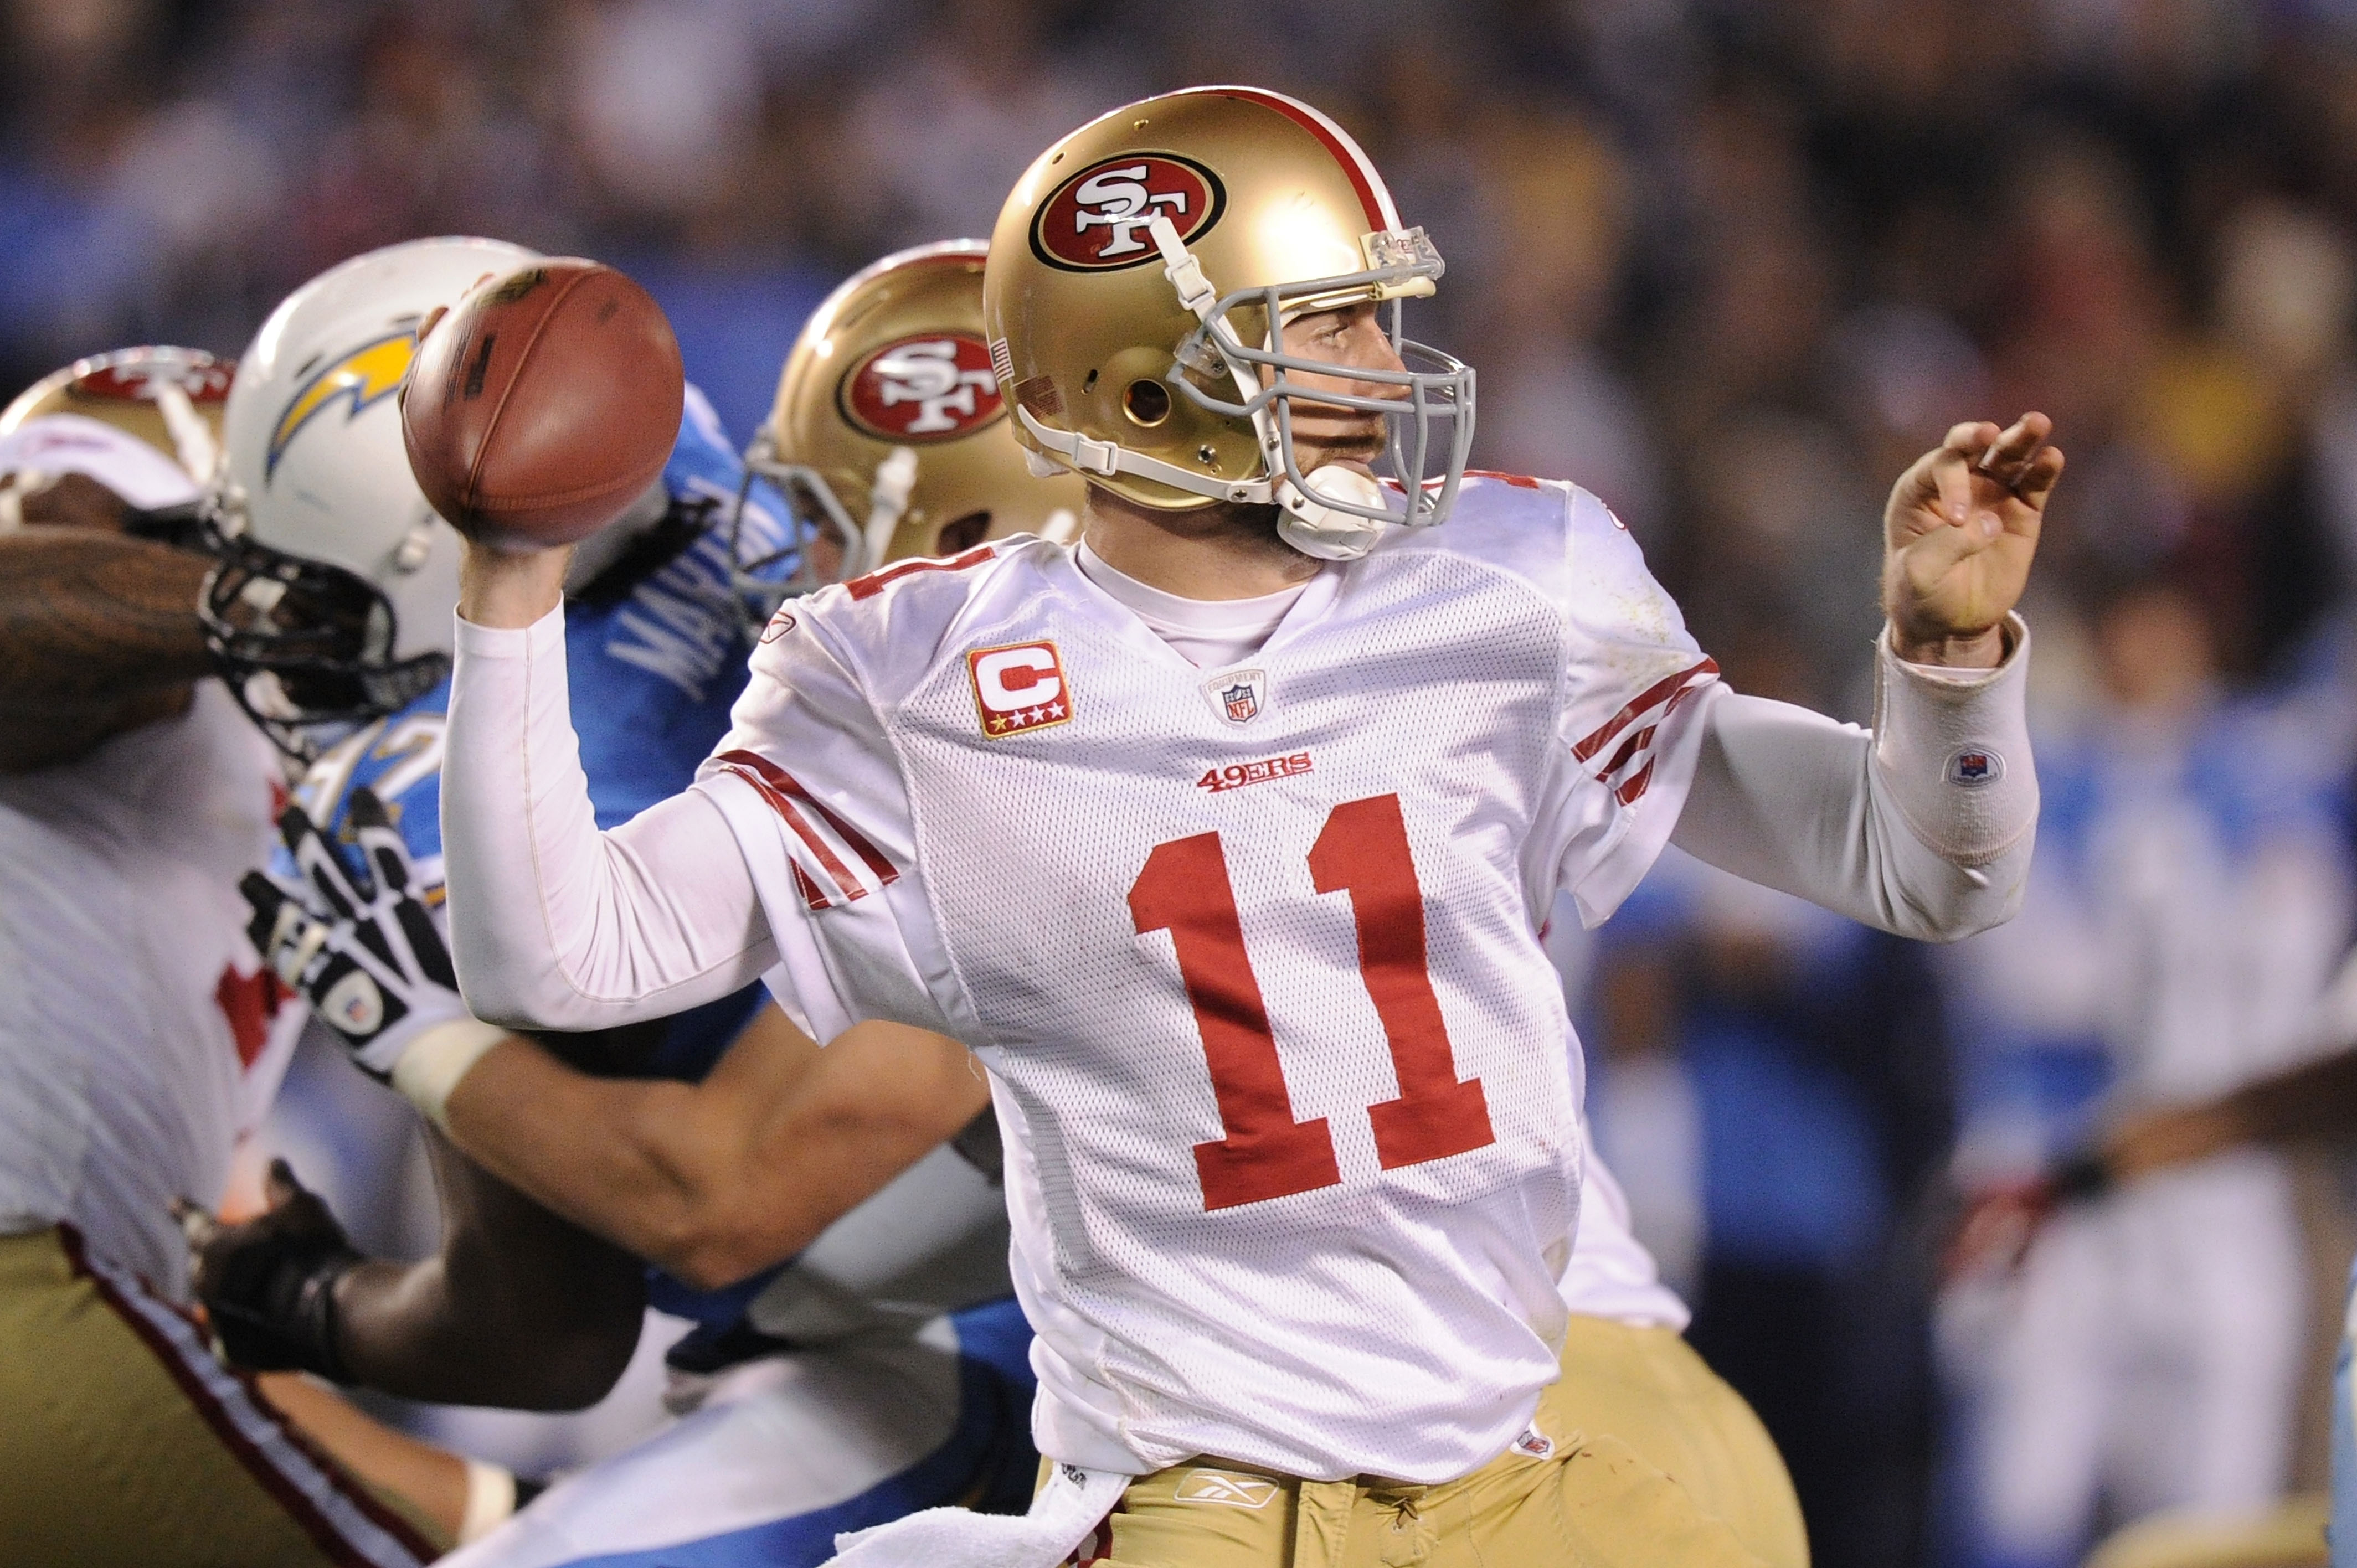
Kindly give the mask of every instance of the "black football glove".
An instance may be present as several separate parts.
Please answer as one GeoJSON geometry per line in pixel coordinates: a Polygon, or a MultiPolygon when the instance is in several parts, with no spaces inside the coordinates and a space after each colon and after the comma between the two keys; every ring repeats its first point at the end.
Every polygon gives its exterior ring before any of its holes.
{"type": "Polygon", "coordinates": [[[321,1197],[302,1187],[285,1161],[272,1163],[267,1186],[271,1208],[251,1222],[224,1227],[183,1206],[180,1217],[191,1242],[193,1288],[207,1311],[224,1360],[251,1371],[305,1370],[341,1382],[351,1380],[336,1341],[335,1285],[341,1276],[363,1261],[321,1197]]]}
{"type": "Polygon", "coordinates": [[[346,1042],[361,1069],[383,1081],[406,1047],[429,1028],[468,1016],[447,950],[433,915],[416,896],[408,852],[381,801],[364,788],[352,796],[348,818],[370,873],[358,880],[301,807],[290,804],[278,819],[282,833],[302,876],[289,887],[257,871],[247,874],[239,886],[254,913],[248,931],[264,961],[284,983],[307,998],[317,1016],[346,1042]]]}

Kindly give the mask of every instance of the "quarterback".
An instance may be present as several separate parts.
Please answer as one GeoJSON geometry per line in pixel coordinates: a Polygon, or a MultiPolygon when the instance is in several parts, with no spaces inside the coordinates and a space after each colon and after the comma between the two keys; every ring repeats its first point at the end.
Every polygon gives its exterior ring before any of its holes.
{"type": "MultiPolygon", "coordinates": [[[[945,1499],[1003,1507],[1029,1494],[1028,1463],[1010,1500],[1004,1473],[1031,1453],[1024,1411],[1011,1399],[959,1401],[922,1324],[939,1306],[1006,1291],[1004,1205],[971,1167],[997,1162],[986,1089],[960,1047],[932,1036],[870,1026],[816,1058],[813,1045],[770,1010],[699,1085],[592,1080],[519,1040],[490,1052],[446,1104],[424,1104],[466,1152],[549,1204],[689,1278],[716,1286],[758,1270],[748,1288],[714,1294],[704,1329],[673,1355],[680,1383],[715,1391],[690,1416],[652,1442],[576,1477],[459,1558],[472,1568],[520,1568],[656,1549],[670,1562],[815,1563],[831,1554],[835,1531],[945,1499]],[[979,1442],[1004,1456],[977,1474],[958,1456],[979,1442]],[[845,1214],[854,1199],[914,1160],[885,1193],[845,1214]],[[951,1153],[936,1144],[981,1112],[951,1153]]],[[[791,499],[793,575],[758,511],[732,509],[729,558],[744,600],[758,603],[919,553],[950,554],[1030,525],[1060,534],[1082,504],[1079,481],[1027,475],[994,385],[958,370],[989,362],[981,327],[984,244],[952,241],[886,258],[844,285],[803,329],[747,465],[791,499]]],[[[1631,1237],[1610,1175],[1591,1160],[1562,1296],[1576,1326],[1566,1337],[1565,1399],[1695,1489],[1776,1568],[1805,1563],[1798,1515],[1774,1449],[1747,1408],[1677,1338],[1686,1315],[1631,1237]]],[[[405,791],[396,834],[369,811],[341,813],[361,842],[393,861],[387,898],[423,904],[440,891],[440,846],[429,775],[405,791]]],[[[633,682],[602,659],[595,608],[568,620],[568,672],[577,723],[599,732],[633,682]]],[[[984,1304],[948,1320],[962,1345],[980,1344],[996,1325],[1011,1363],[995,1380],[1028,1402],[1020,1315],[984,1304]]],[[[430,714],[372,725],[326,758],[315,775],[329,789],[377,777],[382,765],[363,760],[391,727],[441,719],[438,693],[430,714]]],[[[228,1273],[289,1246],[293,1211],[235,1232],[207,1251],[228,1273]]],[[[339,880],[334,899],[309,891],[308,915],[333,929],[323,950],[357,951],[361,894],[339,880]]],[[[262,930],[274,953],[313,944],[311,921],[283,918],[285,893],[261,889],[262,930]]],[[[616,796],[592,764],[592,800],[603,819],[619,820],[651,800],[616,796]]],[[[308,785],[297,796],[311,819],[336,820],[337,802],[308,785]]],[[[413,1007],[455,1017],[463,1004],[411,987],[413,1007]]],[[[369,918],[414,929],[429,920],[423,908],[386,922],[380,906],[369,918]]],[[[707,562],[697,601],[726,600],[707,562]]],[[[963,1380],[985,1381],[991,1363],[974,1359],[963,1380]]],[[[329,857],[301,831],[313,866],[329,857]]]]}
{"type": "MultiPolygon", "coordinates": [[[[597,1028],[698,1005],[759,976],[819,1041],[881,1018],[963,1040],[986,1066],[1006,1150],[1014,1282],[1036,1336],[1034,1434],[1053,1466],[1027,1519],[926,1513],[844,1541],[845,1563],[1142,1562],[1753,1562],[1670,1477],[1544,1398],[1557,1374],[1581,1183],[1580,1078],[1538,929],[1558,889],[1600,921],[1666,843],[1904,935],[1958,937],[2009,914],[2029,856],[2037,793],[2021,709],[2028,632],[2012,616],[2061,462],[2042,417],[1959,427],[1898,481],[1889,510],[1878,725],[1871,733],[1727,692],[1603,504],[1561,483],[1469,475],[1472,371],[1398,335],[1399,301],[1432,291],[1442,263],[1347,135],[1309,106],[1256,89],[1210,87],[1128,105],[1049,147],[1010,195],[989,249],[984,313],[996,380],[1034,456],[1089,481],[1080,546],[1019,539],[890,567],[787,605],[765,633],[731,727],[691,789],[601,832],[582,784],[566,713],[561,553],[466,555],[442,800],[457,976],[477,1014],[509,1024],[597,1028]],[[1254,1505],[1203,1506],[1208,1474],[1254,1505]]],[[[432,1070],[460,1080],[479,1053],[450,1041],[432,1070]]]]}

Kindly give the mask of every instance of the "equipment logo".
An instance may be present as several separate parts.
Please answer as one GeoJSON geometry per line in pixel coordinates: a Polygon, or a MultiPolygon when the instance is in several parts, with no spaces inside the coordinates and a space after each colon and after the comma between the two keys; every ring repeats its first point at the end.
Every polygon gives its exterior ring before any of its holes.
{"type": "Polygon", "coordinates": [[[1033,252],[1043,262],[1065,271],[1116,271],[1160,258],[1148,228],[1157,217],[1167,217],[1185,243],[1209,230],[1223,213],[1226,194],[1217,176],[1205,166],[1172,154],[1129,154],[1102,161],[1071,176],[1038,207],[1029,233],[1033,252]]]}
{"type": "Polygon", "coordinates": [[[949,332],[906,337],[877,349],[854,365],[838,384],[838,405],[845,420],[868,434],[893,443],[938,441],[959,437],[998,420],[1004,412],[988,347],[979,335],[949,332]]]}
{"type": "Polygon", "coordinates": [[[414,329],[404,328],[358,347],[319,370],[297,390],[273,427],[265,459],[265,483],[271,478],[294,437],[316,416],[335,404],[348,401],[347,423],[398,390],[407,376],[416,346],[414,329]]]}
{"type": "Polygon", "coordinates": [[[1226,722],[1237,725],[1246,725],[1257,716],[1265,705],[1267,680],[1265,671],[1253,669],[1225,672],[1206,682],[1202,688],[1219,714],[1226,722]]]}
{"type": "Polygon", "coordinates": [[[2002,757],[1995,751],[1980,747],[1968,747],[1956,751],[1948,761],[1947,777],[1952,783],[1963,788],[1975,788],[1995,782],[2004,778],[2005,765],[2002,757]]]}
{"type": "Polygon", "coordinates": [[[1511,1445],[1513,1451],[1533,1459],[1547,1459],[1555,1454],[1554,1442],[1534,1425],[1525,1427],[1511,1445]]]}
{"type": "Polygon", "coordinates": [[[1279,1494],[1278,1483],[1265,1478],[1199,1468],[1190,1471],[1180,1480],[1174,1492],[1175,1501],[1212,1504],[1258,1510],[1264,1508],[1279,1494]]]}
{"type": "Polygon", "coordinates": [[[1299,776],[1315,770],[1312,757],[1308,750],[1288,755],[1208,768],[1197,781],[1197,787],[1213,793],[1223,792],[1253,784],[1299,776]]]}
{"type": "Polygon", "coordinates": [[[993,739],[1070,723],[1073,713],[1070,685],[1054,642],[1039,641],[974,650],[968,655],[970,679],[984,734],[993,739]]]}

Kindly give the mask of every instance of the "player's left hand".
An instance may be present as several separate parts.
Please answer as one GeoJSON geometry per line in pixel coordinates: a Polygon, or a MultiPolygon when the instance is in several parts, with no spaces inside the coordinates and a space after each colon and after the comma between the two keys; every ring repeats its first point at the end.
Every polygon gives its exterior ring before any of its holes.
{"type": "Polygon", "coordinates": [[[418,897],[407,849],[377,797],[362,788],[353,792],[348,817],[370,872],[357,878],[301,807],[290,805],[280,817],[281,832],[303,877],[290,888],[258,872],[247,874],[240,887],[254,913],[248,929],[256,948],[283,983],[304,994],[322,1020],[350,1047],[358,1066],[385,1080],[405,1049],[431,1028],[470,1016],[457,986],[454,967],[434,917],[418,897]]]}
{"type": "Polygon", "coordinates": [[[2024,591],[2048,500],[2063,468],[2062,452],[2046,444],[2053,424],[2043,413],[2028,413],[2002,432],[1991,422],[1960,424],[1950,430],[1943,444],[1914,463],[1896,482],[1887,506],[1883,605],[1891,625],[1894,652],[1910,661],[1993,668],[2003,655],[1999,628],[2024,591]]]}
{"type": "Polygon", "coordinates": [[[204,1305],[226,1361],[251,1370],[306,1370],[339,1381],[350,1381],[336,1338],[334,1287],[342,1275],[364,1261],[322,1199],[301,1186],[285,1159],[274,1159],[265,1183],[269,1209],[250,1222],[223,1226],[190,1205],[176,1206],[192,1251],[192,1288],[204,1305]]]}

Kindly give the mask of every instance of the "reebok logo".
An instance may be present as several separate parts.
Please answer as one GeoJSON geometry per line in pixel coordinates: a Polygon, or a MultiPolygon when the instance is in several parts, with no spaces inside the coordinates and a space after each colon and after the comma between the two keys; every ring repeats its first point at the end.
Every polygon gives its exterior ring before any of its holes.
{"type": "Polygon", "coordinates": [[[1256,1510],[1264,1508],[1278,1494],[1278,1483],[1268,1479],[1196,1468],[1181,1478],[1174,1493],[1177,1501],[1227,1506],[1256,1510]]]}

